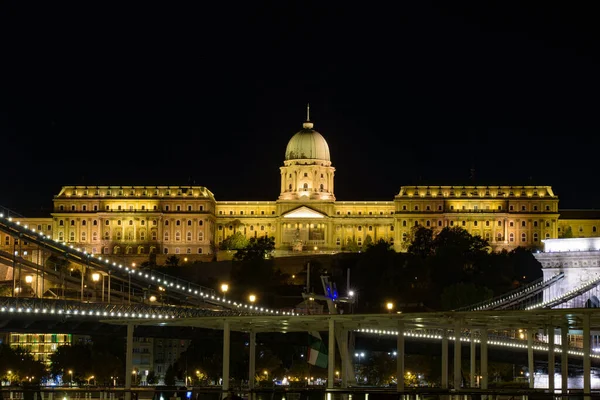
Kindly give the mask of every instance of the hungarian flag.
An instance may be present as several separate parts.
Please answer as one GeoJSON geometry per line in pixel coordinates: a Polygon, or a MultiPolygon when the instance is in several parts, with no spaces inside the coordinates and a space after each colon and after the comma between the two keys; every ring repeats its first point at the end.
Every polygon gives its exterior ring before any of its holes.
{"type": "Polygon", "coordinates": [[[309,333],[308,363],[322,368],[326,368],[328,364],[328,351],[326,346],[322,340],[319,332],[315,331],[309,333]]]}

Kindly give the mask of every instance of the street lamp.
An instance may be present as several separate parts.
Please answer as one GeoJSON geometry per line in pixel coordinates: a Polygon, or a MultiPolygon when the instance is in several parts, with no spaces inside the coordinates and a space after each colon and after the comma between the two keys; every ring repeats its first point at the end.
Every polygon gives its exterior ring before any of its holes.
{"type": "Polygon", "coordinates": [[[357,371],[355,372],[356,378],[357,383],[358,381],[359,375],[361,368],[361,359],[365,356],[364,352],[359,352],[361,353],[355,353],[355,357],[359,358],[358,359],[357,371]]]}
{"type": "Polygon", "coordinates": [[[74,371],[70,370],[68,372],[70,375],[70,386],[73,386],[73,372],[74,371]]]}
{"type": "Polygon", "coordinates": [[[9,386],[11,385],[12,370],[8,370],[7,373],[8,376],[9,386]]]}
{"type": "Polygon", "coordinates": [[[94,377],[93,375],[91,376],[87,379],[88,382],[88,386],[90,386],[90,381],[95,378],[94,377]]]}

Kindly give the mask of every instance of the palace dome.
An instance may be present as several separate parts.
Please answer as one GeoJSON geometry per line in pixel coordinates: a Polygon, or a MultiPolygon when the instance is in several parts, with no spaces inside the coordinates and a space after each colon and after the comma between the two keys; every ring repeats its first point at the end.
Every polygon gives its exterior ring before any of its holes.
{"type": "Polygon", "coordinates": [[[324,137],[318,132],[313,129],[313,123],[308,121],[303,123],[303,129],[296,133],[289,141],[286,149],[285,160],[308,159],[313,159],[330,161],[330,156],[329,147],[324,137]]]}

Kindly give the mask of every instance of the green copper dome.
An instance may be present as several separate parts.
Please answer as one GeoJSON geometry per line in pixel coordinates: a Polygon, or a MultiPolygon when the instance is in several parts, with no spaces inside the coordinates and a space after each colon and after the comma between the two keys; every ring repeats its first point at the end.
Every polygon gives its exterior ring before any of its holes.
{"type": "Polygon", "coordinates": [[[313,129],[313,123],[308,121],[303,124],[303,129],[296,133],[289,141],[286,149],[285,160],[308,159],[313,159],[330,161],[330,156],[329,147],[323,136],[318,132],[313,129]]]}

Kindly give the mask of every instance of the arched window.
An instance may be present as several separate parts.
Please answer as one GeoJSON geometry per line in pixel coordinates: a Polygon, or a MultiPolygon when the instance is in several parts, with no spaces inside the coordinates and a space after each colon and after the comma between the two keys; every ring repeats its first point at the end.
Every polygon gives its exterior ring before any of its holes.
{"type": "Polygon", "coordinates": [[[304,183],[303,186],[304,189],[308,189],[308,184],[306,183],[304,183]]]}
{"type": "Polygon", "coordinates": [[[525,242],[527,241],[527,237],[526,233],[522,233],[521,236],[521,242],[525,242]]]}
{"type": "Polygon", "coordinates": [[[510,233],[509,236],[509,242],[514,242],[514,233],[510,233]]]}

